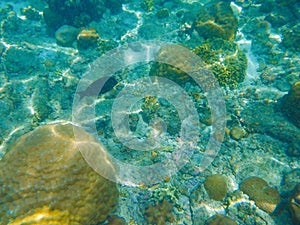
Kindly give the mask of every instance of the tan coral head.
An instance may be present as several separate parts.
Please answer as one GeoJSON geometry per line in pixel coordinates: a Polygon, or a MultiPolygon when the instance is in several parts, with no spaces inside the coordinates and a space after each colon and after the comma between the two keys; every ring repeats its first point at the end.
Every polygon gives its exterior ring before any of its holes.
{"type": "MultiPolygon", "coordinates": [[[[0,162],[0,178],[2,187],[0,190],[0,224],[3,225],[59,225],[90,225],[105,221],[106,217],[114,210],[118,202],[118,191],[116,183],[105,178],[91,168],[84,159],[81,152],[94,158],[101,168],[105,168],[109,171],[114,171],[114,169],[105,148],[96,141],[93,137],[82,128],[69,124],[61,124],[43,125],[28,133],[20,137],[16,142],[9,146],[6,154],[0,162]],[[95,152],[97,152],[96,156],[90,154],[95,152]]],[[[110,174],[110,172],[105,172],[102,174],[110,174]]]]}
{"type": "Polygon", "coordinates": [[[19,218],[9,223],[8,225],[25,225],[23,224],[30,225],[50,225],[48,224],[55,225],[81,225],[80,220],[80,218],[74,216],[69,214],[67,211],[51,210],[49,207],[45,206],[45,207],[35,210],[32,214],[28,215],[23,218],[19,218]]]}

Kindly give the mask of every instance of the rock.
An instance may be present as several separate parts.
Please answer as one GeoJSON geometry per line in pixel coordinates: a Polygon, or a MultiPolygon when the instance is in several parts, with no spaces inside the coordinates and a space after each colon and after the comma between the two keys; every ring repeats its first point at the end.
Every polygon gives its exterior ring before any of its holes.
{"type": "Polygon", "coordinates": [[[240,184],[240,190],[247,194],[251,199],[255,201],[256,205],[261,209],[270,214],[273,213],[280,201],[280,197],[279,193],[276,189],[269,187],[269,186],[266,181],[261,178],[257,177],[250,177],[246,179],[240,184]]]}
{"type": "Polygon", "coordinates": [[[205,225],[237,225],[237,223],[229,217],[226,216],[221,214],[218,214],[208,219],[205,223],[205,225]]]}
{"type": "Polygon", "coordinates": [[[46,7],[43,12],[43,17],[45,22],[48,27],[49,28],[53,30],[57,30],[59,27],[63,25],[63,20],[62,16],[58,14],[54,11],[52,10],[48,7],[46,7]]]}
{"type": "Polygon", "coordinates": [[[156,13],[156,17],[159,19],[162,19],[170,16],[168,15],[170,14],[168,9],[166,8],[164,8],[160,10],[156,13]]]}
{"type": "Polygon", "coordinates": [[[282,16],[277,14],[271,13],[270,13],[266,16],[265,20],[271,23],[273,25],[271,26],[277,28],[282,26],[286,24],[287,23],[286,19],[282,16]]]}
{"type": "Polygon", "coordinates": [[[88,29],[84,29],[78,34],[77,39],[77,47],[80,49],[86,49],[90,47],[95,46],[99,38],[99,36],[96,30],[92,28],[88,29]]]}
{"type": "Polygon", "coordinates": [[[295,187],[299,182],[300,174],[300,169],[298,168],[293,170],[288,172],[289,173],[284,174],[283,179],[283,183],[281,187],[281,191],[288,193],[292,192],[295,187]]]}
{"type": "Polygon", "coordinates": [[[217,2],[219,3],[214,3],[211,7],[207,7],[212,10],[208,11],[205,9],[199,12],[199,15],[195,22],[195,29],[202,38],[206,39],[210,39],[221,38],[227,40],[233,40],[237,31],[238,25],[238,21],[233,12],[230,6],[230,2],[217,2]]]}
{"type": "Polygon", "coordinates": [[[227,178],[221,175],[212,175],[207,177],[204,183],[204,186],[210,198],[211,198],[218,201],[222,201],[225,197],[228,190],[227,179],[227,178]]]}
{"type": "Polygon", "coordinates": [[[17,141],[8,147],[8,152],[0,162],[0,179],[2,187],[0,191],[0,224],[12,224],[45,225],[49,224],[80,225],[96,224],[104,221],[116,206],[118,199],[118,191],[115,183],[104,178],[97,173],[87,164],[79,150],[79,146],[84,145],[86,152],[95,148],[99,150],[99,164],[106,168],[106,172],[113,173],[114,169],[112,166],[104,148],[89,134],[81,128],[68,124],[53,124],[39,127],[32,131],[24,135],[17,141]],[[80,136],[75,138],[74,131],[80,136]]]}
{"type": "Polygon", "coordinates": [[[40,16],[39,11],[31,6],[28,6],[26,7],[22,9],[21,8],[21,13],[28,19],[30,20],[34,20],[39,21],[41,18],[41,14],[40,16]]]}
{"type": "Polygon", "coordinates": [[[300,128],[300,80],[293,84],[288,94],[283,97],[281,101],[281,107],[283,112],[296,126],[300,128]]]}
{"type": "Polygon", "coordinates": [[[264,135],[268,135],[274,138],[286,143],[288,145],[287,154],[293,156],[300,156],[300,129],[295,126],[285,119],[282,114],[278,113],[278,105],[272,104],[266,104],[262,102],[252,102],[248,106],[244,108],[241,114],[244,120],[245,126],[246,124],[247,129],[254,133],[256,132],[264,135]]]}
{"type": "Polygon", "coordinates": [[[300,25],[298,24],[296,25],[290,29],[286,29],[283,33],[283,38],[282,45],[287,48],[289,48],[289,50],[298,52],[300,48],[300,25]]]}
{"type": "Polygon", "coordinates": [[[289,208],[292,215],[293,224],[298,225],[300,224],[300,182],[295,188],[293,192],[293,194],[289,204],[289,208]]]}
{"type": "Polygon", "coordinates": [[[79,32],[80,31],[76,28],[71,26],[65,25],[61,27],[55,32],[56,43],[64,47],[71,47],[76,39],[77,36],[79,32]]]}
{"type": "Polygon", "coordinates": [[[26,47],[20,48],[12,46],[3,54],[3,60],[5,68],[7,73],[15,75],[19,77],[24,76],[27,78],[29,74],[35,70],[37,70],[40,68],[40,64],[37,55],[36,56],[37,53],[35,49],[31,49],[26,47]]]}

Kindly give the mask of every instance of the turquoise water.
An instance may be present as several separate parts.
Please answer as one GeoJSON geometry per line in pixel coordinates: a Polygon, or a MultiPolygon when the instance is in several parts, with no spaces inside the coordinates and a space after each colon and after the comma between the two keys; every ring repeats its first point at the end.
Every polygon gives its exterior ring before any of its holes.
{"type": "Polygon", "coordinates": [[[299,83],[300,3],[295,0],[246,1],[180,0],[171,1],[159,0],[130,1],[124,0],[69,0],[0,1],[0,116],[0,168],[0,224],[183,224],[300,224],[299,190],[300,176],[300,92],[299,83]],[[111,181],[104,187],[86,178],[94,173],[111,181]],[[74,158],[72,151],[81,152],[82,156],[74,158]]]}

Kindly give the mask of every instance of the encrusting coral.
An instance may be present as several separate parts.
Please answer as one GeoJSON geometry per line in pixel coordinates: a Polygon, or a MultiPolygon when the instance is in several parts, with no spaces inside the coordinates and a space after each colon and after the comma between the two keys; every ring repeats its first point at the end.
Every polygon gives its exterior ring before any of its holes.
{"type": "Polygon", "coordinates": [[[183,52],[173,53],[177,50],[167,46],[161,48],[156,57],[156,61],[152,66],[150,72],[150,76],[156,76],[165,77],[180,84],[183,84],[187,82],[195,82],[195,78],[199,83],[204,84],[208,82],[207,75],[203,76],[206,69],[209,69],[218,81],[221,86],[227,86],[231,88],[234,88],[243,81],[246,75],[247,65],[247,58],[244,52],[238,49],[238,44],[219,38],[220,39],[209,40],[205,41],[191,51],[200,57],[199,61],[203,63],[199,69],[193,64],[193,60],[188,60],[188,56],[183,52]],[[172,65],[161,63],[165,61],[172,62],[172,65]],[[193,73],[195,77],[192,78],[187,72],[193,73]],[[196,75],[193,71],[200,71],[196,75]]]}
{"type": "Polygon", "coordinates": [[[85,150],[97,149],[101,159],[100,164],[107,169],[107,173],[113,173],[114,169],[110,161],[104,148],[94,140],[94,138],[81,128],[68,124],[53,124],[39,127],[32,131],[24,135],[17,141],[8,147],[8,152],[4,157],[0,163],[0,181],[2,187],[0,191],[0,224],[21,225],[21,224],[34,225],[58,224],[73,225],[89,225],[98,223],[104,221],[116,206],[118,199],[118,191],[115,183],[106,179],[98,174],[87,164],[79,150],[79,146],[84,145],[85,150]],[[74,130],[76,131],[76,137],[75,139],[74,130]]]}
{"type": "Polygon", "coordinates": [[[58,28],[63,25],[69,25],[77,27],[83,27],[87,25],[92,21],[100,19],[107,8],[113,13],[119,13],[122,9],[122,0],[86,0],[82,1],[78,0],[74,1],[75,0],[46,0],[49,6],[44,9],[43,13],[45,21],[49,28],[56,30],[58,28]]]}

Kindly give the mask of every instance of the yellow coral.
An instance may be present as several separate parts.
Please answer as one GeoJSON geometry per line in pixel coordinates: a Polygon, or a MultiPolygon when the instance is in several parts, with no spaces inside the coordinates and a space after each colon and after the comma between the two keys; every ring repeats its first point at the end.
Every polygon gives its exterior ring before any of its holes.
{"type": "Polygon", "coordinates": [[[240,189],[252,199],[253,199],[258,207],[268,213],[273,213],[280,201],[280,197],[279,193],[276,189],[269,187],[266,181],[261,178],[257,177],[249,177],[242,182],[240,186],[240,189]]]}
{"type": "Polygon", "coordinates": [[[0,224],[55,224],[61,219],[64,221],[71,220],[70,224],[78,224],[89,225],[104,221],[115,207],[118,200],[118,191],[115,183],[104,178],[94,171],[86,162],[80,152],[78,146],[84,144],[85,150],[92,149],[99,149],[99,163],[110,171],[115,171],[106,153],[101,145],[95,141],[93,137],[81,128],[68,124],[55,124],[42,126],[24,135],[16,142],[8,148],[8,152],[0,163],[0,178],[2,186],[0,193],[0,224]],[[74,128],[78,136],[74,137],[74,128]],[[48,221],[55,221],[52,223],[48,223],[48,221]]]}
{"type": "Polygon", "coordinates": [[[53,210],[52,211],[49,207],[45,206],[45,207],[35,210],[34,213],[30,214],[23,218],[19,218],[9,223],[8,225],[23,225],[27,224],[34,225],[50,225],[48,224],[55,225],[81,225],[81,223],[79,223],[80,219],[80,218],[74,216],[65,211],[53,210]]]}

